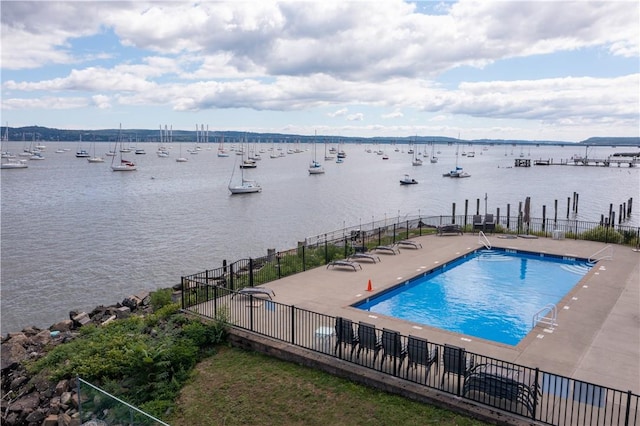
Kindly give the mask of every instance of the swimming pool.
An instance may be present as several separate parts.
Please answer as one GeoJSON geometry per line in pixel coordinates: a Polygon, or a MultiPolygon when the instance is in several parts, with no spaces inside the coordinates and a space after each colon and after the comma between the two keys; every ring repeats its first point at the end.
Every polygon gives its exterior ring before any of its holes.
{"type": "Polygon", "coordinates": [[[447,264],[426,272],[383,293],[353,305],[357,308],[475,337],[515,346],[532,330],[532,317],[546,305],[558,303],[580,280],[592,267],[587,260],[506,249],[481,249],[466,255],[447,264]]]}

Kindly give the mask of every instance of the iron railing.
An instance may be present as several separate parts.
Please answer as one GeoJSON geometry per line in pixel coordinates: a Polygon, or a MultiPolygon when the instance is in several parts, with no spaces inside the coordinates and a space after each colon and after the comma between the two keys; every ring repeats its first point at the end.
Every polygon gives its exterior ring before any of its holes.
{"type": "MultiPolygon", "coordinates": [[[[447,345],[428,342],[426,354],[439,354],[437,361],[430,364],[412,362],[407,354],[411,337],[393,334],[398,344],[396,350],[363,346],[360,340],[345,341],[336,330],[337,318],[239,292],[242,288],[256,286],[322,265],[377,246],[393,244],[403,240],[436,232],[439,226],[457,223],[465,233],[480,230],[473,222],[473,216],[453,216],[407,217],[375,222],[365,226],[359,225],[307,238],[293,249],[253,259],[243,259],[216,269],[208,270],[181,278],[182,310],[213,318],[224,317],[230,325],[308,349],[325,353],[407,380],[418,383],[552,425],[640,425],[639,395],[630,391],[623,391],[464,351],[465,359],[472,359],[475,369],[460,367],[451,372],[450,362],[445,362],[445,353],[451,352],[447,345]]],[[[525,223],[523,216],[511,217],[501,216],[497,211],[492,229],[480,228],[485,232],[492,232],[581,239],[628,245],[636,248],[640,247],[640,228],[621,225],[609,226],[605,224],[573,220],[531,219],[525,223]]],[[[383,342],[383,330],[374,330],[375,341],[383,342]]],[[[362,324],[353,324],[354,337],[362,324]]]]}
{"type": "Polygon", "coordinates": [[[232,326],[310,350],[331,356],[389,375],[550,425],[638,425],[640,421],[640,395],[576,379],[467,351],[463,348],[429,341],[415,336],[406,336],[392,330],[378,329],[374,325],[319,313],[214,285],[199,284],[183,293],[183,299],[192,302],[187,304],[186,311],[213,319],[222,317],[232,326]],[[200,293],[199,302],[195,302],[194,293],[200,293]]]}

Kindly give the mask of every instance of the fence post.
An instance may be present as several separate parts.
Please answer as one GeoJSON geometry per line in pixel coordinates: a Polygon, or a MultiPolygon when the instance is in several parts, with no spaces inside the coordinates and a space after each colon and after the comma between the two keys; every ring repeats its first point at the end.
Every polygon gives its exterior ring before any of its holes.
{"type": "Polygon", "coordinates": [[[254,315],[253,302],[254,296],[251,294],[249,294],[249,301],[251,309],[249,309],[250,317],[250,331],[254,331],[254,325],[253,327],[254,321],[254,315]]]}
{"type": "Polygon", "coordinates": [[[234,269],[235,262],[229,265],[230,283],[230,288],[231,290],[235,290],[234,269]]]}
{"type": "Polygon", "coordinates": [[[252,287],[254,286],[254,277],[253,259],[251,258],[249,258],[249,286],[252,287]]]}
{"type": "Polygon", "coordinates": [[[395,244],[396,240],[396,232],[397,230],[395,222],[393,225],[393,238],[392,243],[395,244]]]}
{"type": "Polygon", "coordinates": [[[539,381],[539,368],[535,367],[535,377],[534,381],[536,388],[534,391],[534,395],[532,415],[532,419],[535,420],[536,416],[536,412],[538,395],[538,389],[537,389],[539,381]]]}
{"type": "Polygon", "coordinates": [[[183,310],[186,309],[186,301],[185,282],[185,277],[183,276],[181,276],[181,306],[183,310]]]}
{"type": "Polygon", "coordinates": [[[625,426],[629,425],[630,415],[630,409],[632,393],[631,390],[628,390],[627,393],[627,401],[625,413],[625,419],[624,424],[625,426]]]}
{"type": "Polygon", "coordinates": [[[295,309],[294,305],[291,305],[291,316],[290,320],[291,326],[291,344],[294,344],[295,346],[295,309]]]}
{"type": "Polygon", "coordinates": [[[213,314],[214,313],[213,317],[216,318],[217,318],[217,308],[218,290],[218,285],[214,286],[214,302],[213,304],[214,310],[213,314]]]}

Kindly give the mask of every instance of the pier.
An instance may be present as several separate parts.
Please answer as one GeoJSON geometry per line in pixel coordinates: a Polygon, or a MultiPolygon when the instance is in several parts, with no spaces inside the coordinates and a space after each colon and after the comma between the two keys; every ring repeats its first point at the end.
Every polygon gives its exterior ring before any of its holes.
{"type": "MultiPolygon", "coordinates": [[[[538,159],[533,161],[534,166],[564,165],[579,166],[595,166],[608,167],[614,165],[620,167],[624,165],[628,167],[636,167],[640,162],[640,157],[616,157],[615,155],[600,159],[596,158],[578,157],[572,157],[571,159],[565,160],[554,161],[554,159],[538,159]]],[[[530,167],[530,160],[516,159],[515,162],[515,167],[530,167]]]]}

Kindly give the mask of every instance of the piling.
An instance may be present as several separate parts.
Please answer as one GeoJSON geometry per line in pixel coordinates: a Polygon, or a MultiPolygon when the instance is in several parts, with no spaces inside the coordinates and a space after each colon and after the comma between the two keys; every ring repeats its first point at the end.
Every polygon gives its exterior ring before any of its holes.
{"type": "Polygon", "coordinates": [[[571,198],[569,197],[567,197],[567,204],[566,219],[569,219],[570,215],[570,210],[571,198]]]}
{"type": "Polygon", "coordinates": [[[510,204],[507,204],[507,219],[506,224],[508,230],[510,227],[510,204]]]}
{"type": "Polygon", "coordinates": [[[623,212],[623,208],[622,204],[619,204],[619,210],[618,217],[620,222],[622,222],[624,221],[623,212]]]}
{"type": "Polygon", "coordinates": [[[465,219],[464,226],[468,225],[467,224],[468,206],[468,199],[465,199],[465,204],[464,215],[465,219]]]}
{"type": "Polygon", "coordinates": [[[456,205],[455,203],[456,202],[452,203],[452,222],[450,223],[455,224],[455,217],[456,205]]]}
{"type": "Polygon", "coordinates": [[[546,205],[543,205],[542,208],[542,231],[545,232],[546,226],[546,205]]]}
{"type": "Polygon", "coordinates": [[[574,212],[577,216],[578,212],[578,208],[579,194],[577,193],[575,193],[575,205],[574,212]]]}
{"type": "Polygon", "coordinates": [[[556,198],[554,201],[554,227],[557,223],[558,217],[558,201],[556,198]]]}
{"type": "Polygon", "coordinates": [[[479,215],[480,213],[480,200],[481,199],[477,198],[476,209],[476,215],[479,215]]]}
{"type": "Polygon", "coordinates": [[[495,220],[496,226],[500,223],[500,208],[497,208],[496,211],[496,216],[495,220]]]}
{"type": "Polygon", "coordinates": [[[613,226],[612,220],[613,212],[613,205],[614,204],[610,203],[609,210],[609,226],[613,226]]]}
{"type": "Polygon", "coordinates": [[[627,205],[627,216],[630,216],[632,212],[632,204],[633,198],[629,198],[627,205]]]}

